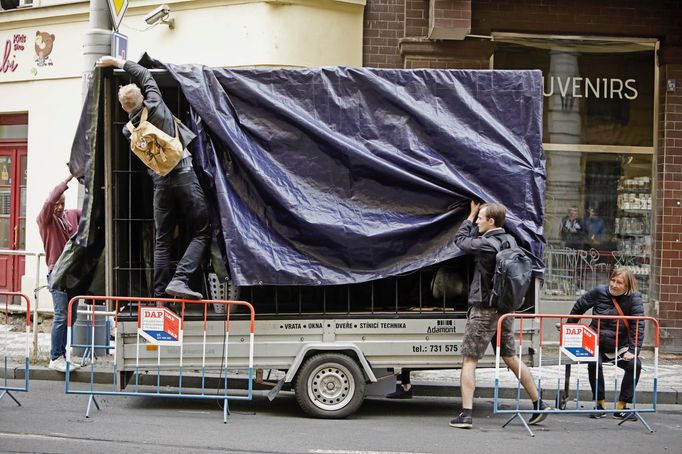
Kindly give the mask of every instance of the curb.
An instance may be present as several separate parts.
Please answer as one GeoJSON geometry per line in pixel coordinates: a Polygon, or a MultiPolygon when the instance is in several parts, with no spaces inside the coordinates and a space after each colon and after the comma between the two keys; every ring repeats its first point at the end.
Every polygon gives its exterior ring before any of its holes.
{"type": "MultiPolygon", "coordinates": [[[[459,387],[446,382],[423,382],[413,381],[414,395],[422,397],[446,397],[451,398],[460,396],[459,387]]],[[[92,382],[99,384],[111,384],[113,380],[111,372],[105,372],[96,370],[92,371],[86,367],[70,373],[70,382],[79,383],[89,383],[92,375],[92,382]]],[[[65,374],[49,369],[45,366],[30,367],[29,375],[31,380],[52,381],[64,381],[65,374]]],[[[657,394],[657,404],[670,404],[677,405],[682,404],[682,397],[679,392],[673,389],[665,390],[658,389],[657,394]]],[[[189,374],[183,376],[183,387],[194,388],[201,388],[201,377],[189,374]]],[[[494,387],[486,386],[477,386],[475,393],[475,398],[494,398],[494,387]]],[[[517,394],[517,387],[500,387],[499,392],[499,397],[505,399],[515,399],[517,394]]],[[[157,376],[153,374],[141,374],[138,383],[145,386],[157,386],[157,376]]],[[[8,379],[24,380],[24,367],[8,368],[8,379]]],[[[160,386],[177,386],[178,382],[177,376],[167,375],[162,375],[159,381],[160,386]]],[[[230,378],[230,388],[247,389],[247,378],[230,378]]],[[[637,391],[638,400],[653,402],[653,391],[647,390],[637,391]]],[[[215,388],[221,386],[217,378],[206,378],[204,384],[206,388],[215,388]]],[[[556,390],[548,390],[543,390],[544,399],[551,402],[555,400],[556,390]]],[[[263,383],[254,383],[253,390],[270,390],[273,386],[263,383]]],[[[572,387],[569,391],[569,406],[578,392],[572,387]]],[[[588,390],[583,389],[580,395],[587,396],[587,400],[581,399],[582,402],[591,402],[588,390]]],[[[523,399],[528,398],[522,389],[521,394],[523,399]]],[[[0,378],[4,378],[2,369],[0,369],[0,378]]]]}

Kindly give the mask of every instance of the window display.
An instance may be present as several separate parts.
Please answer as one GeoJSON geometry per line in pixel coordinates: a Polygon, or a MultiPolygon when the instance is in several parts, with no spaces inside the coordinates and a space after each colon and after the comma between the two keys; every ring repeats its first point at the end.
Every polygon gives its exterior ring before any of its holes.
{"type": "Polygon", "coordinates": [[[655,40],[594,37],[565,37],[495,33],[493,67],[497,69],[540,69],[543,74],[543,93],[545,101],[543,119],[543,140],[547,163],[547,179],[545,205],[545,277],[542,293],[543,298],[571,300],[598,284],[608,281],[608,273],[616,266],[626,266],[637,276],[640,290],[645,300],[648,296],[652,240],[652,167],[654,151],[655,40]]]}
{"type": "Polygon", "coordinates": [[[564,297],[578,295],[605,279],[613,266],[626,266],[637,276],[643,296],[647,297],[649,281],[651,248],[652,196],[652,156],[605,153],[550,152],[546,153],[548,174],[545,231],[548,244],[545,253],[546,275],[544,290],[547,296],[564,297]]]}

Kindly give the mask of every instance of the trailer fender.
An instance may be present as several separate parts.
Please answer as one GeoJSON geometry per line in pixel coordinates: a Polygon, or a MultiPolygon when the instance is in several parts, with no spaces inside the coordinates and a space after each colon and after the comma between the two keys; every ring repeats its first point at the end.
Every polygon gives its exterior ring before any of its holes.
{"type": "Polygon", "coordinates": [[[377,379],[363,353],[355,344],[349,343],[336,343],[332,344],[326,343],[311,343],[303,346],[292,363],[285,377],[284,382],[291,383],[294,379],[299,368],[310,352],[335,352],[345,350],[349,350],[354,352],[369,382],[377,382],[377,379]]]}

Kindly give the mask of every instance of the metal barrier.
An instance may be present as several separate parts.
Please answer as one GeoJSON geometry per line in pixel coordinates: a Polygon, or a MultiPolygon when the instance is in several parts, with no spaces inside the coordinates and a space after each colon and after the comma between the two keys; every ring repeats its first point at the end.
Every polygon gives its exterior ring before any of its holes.
{"type": "Polygon", "coordinates": [[[34,293],[33,326],[33,359],[37,361],[39,352],[38,343],[38,330],[37,325],[38,321],[39,295],[41,289],[47,287],[47,285],[43,286],[39,286],[40,279],[41,257],[45,256],[45,252],[34,252],[22,250],[14,250],[0,249],[0,255],[22,256],[27,257],[35,257],[35,284],[34,293]]]}
{"type": "Polygon", "coordinates": [[[227,423],[228,400],[251,400],[253,391],[253,358],[255,313],[252,305],[242,301],[173,299],[167,298],[138,298],[95,296],[76,296],[69,302],[67,344],[66,393],[90,395],[85,416],[89,418],[91,403],[99,410],[95,395],[207,399],[223,401],[223,421],[227,423]],[[131,377],[134,381],[132,391],[122,391],[127,383],[121,383],[117,361],[118,353],[114,357],[110,390],[95,387],[95,374],[96,352],[111,347],[96,343],[95,322],[97,317],[107,316],[114,317],[115,345],[120,345],[117,341],[120,311],[129,304],[137,308],[136,363],[131,377]],[[245,306],[250,312],[248,375],[248,388],[245,396],[230,393],[228,387],[228,370],[230,323],[230,316],[233,306],[245,306]],[[200,379],[200,387],[183,387],[183,380],[187,371],[183,366],[185,348],[197,348],[183,339],[187,306],[203,306],[203,340],[201,344],[201,366],[196,368],[200,379]],[[212,367],[206,364],[206,349],[208,344],[206,333],[208,309],[212,305],[226,306],[221,318],[225,322],[221,345],[224,350],[220,367],[212,367]],[[91,302],[91,332],[89,344],[74,344],[71,331],[72,304],[78,300],[91,302]],[[89,356],[89,379],[86,389],[74,389],[71,374],[73,369],[72,352],[73,347],[83,347],[89,356]],[[156,365],[140,364],[140,348],[157,352],[156,365]],[[153,386],[141,383],[141,371],[156,368],[156,382],[153,386]],[[177,386],[161,385],[161,371],[171,371],[173,377],[177,376],[177,386]],[[213,377],[225,383],[221,390],[207,388],[206,379],[213,377]],[[113,312],[95,311],[96,302],[109,302],[114,308],[113,312]],[[165,307],[170,304],[181,309],[179,315],[165,307]],[[215,395],[206,392],[215,390],[215,395]],[[167,352],[162,356],[162,348],[167,352]]]}
{"type": "Polygon", "coordinates": [[[0,326],[0,350],[3,354],[3,374],[2,383],[0,383],[0,399],[6,395],[13,399],[18,406],[22,405],[12,393],[12,391],[21,392],[27,392],[29,389],[29,360],[30,348],[31,328],[30,301],[26,295],[18,292],[0,292],[0,297],[5,296],[4,315],[5,324],[0,326]],[[16,297],[23,298],[27,307],[21,308],[13,307],[13,310],[25,310],[25,331],[24,354],[24,363],[23,386],[10,386],[10,372],[8,368],[8,354],[11,346],[14,345],[12,331],[9,321],[10,298],[14,299],[16,297]]]}
{"type": "MultiPolygon", "coordinates": [[[[560,413],[591,414],[596,412],[603,413],[624,413],[628,415],[620,421],[619,425],[629,420],[639,420],[649,432],[654,432],[640,414],[656,412],[658,372],[659,323],[655,318],[647,316],[609,316],[587,315],[527,314],[510,313],[501,316],[497,325],[497,334],[494,397],[494,414],[512,414],[502,427],[506,427],[513,419],[518,418],[533,437],[534,433],[523,418],[522,414],[547,413],[560,413]],[[637,345],[640,338],[639,321],[652,322],[655,332],[652,405],[643,407],[637,400],[637,382],[636,377],[637,367],[633,367],[634,392],[631,409],[597,409],[598,379],[594,390],[595,398],[590,400],[594,405],[594,409],[581,409],[580,392],[580,380],[576,384],[576,404],[574,409],[563,408],[549,408],[545,410],[520,408],[521,384],[521,370],[517,381],[515,407],[511,409],[500,409],[500,351],[502,322],[509,317],[517,320],[519,333],[518,360],[522,361],[523,322],[528,319],[532,322],[536,319],[540,320],[539,360],[537,382],[538,394],[542,397],[543,347],[543,319],[556,319],[562,335],[561,346],[558,353],[558,366],[562,365],[562,354],[567,354],[564,348],[564,327],[572,327],[577,325],[564,324],[565,319],[597,319],[597,332],[590,334],[587,330],[585,336],[594,338],[592,348],[588,345],[583,349],[585,353],[584,358],[577,356],[565,364],[567,368],[564,380],[564,393],[562,397],[562,379],[558,376],[555,401],[559,407],[561,402],[565,402],[569,388],[570,372],[570,364],[601,360],[599,337],[601,326],[601,320],[616,320],[615,352],[608,352],[614,356],[613,360],[607,358],[601,364],[608,364],[611,360],[617,367],[620,356],[623,352],[619,343],[618,334],[621,321],[625,322],[635,321],[632,325],[635,330],[635,344],[637,345]]],[[[614,405],[618,398],[619,380],[616,376],[614,380],[614,405]]],[[[635,358],[639,358],[640,349],[636,347],[634,352],[635,358]]]]}

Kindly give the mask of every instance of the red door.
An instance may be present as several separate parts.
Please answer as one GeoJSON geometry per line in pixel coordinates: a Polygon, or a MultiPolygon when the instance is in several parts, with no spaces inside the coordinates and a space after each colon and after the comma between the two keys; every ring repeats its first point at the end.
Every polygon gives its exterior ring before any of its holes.
{"type": "MultiPolygon", "coordinates": [[[[25,250],[26,214],[26,174],[27,152],[25,143],[17,144],[4,143],[0,142],[0,250],[25,250]]],[[[21,278],[24,274],[25,268],[25,257],[5,254],[0,254],[0,291],[21,291],[21,278]]]]}

